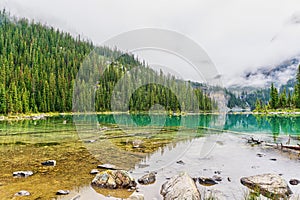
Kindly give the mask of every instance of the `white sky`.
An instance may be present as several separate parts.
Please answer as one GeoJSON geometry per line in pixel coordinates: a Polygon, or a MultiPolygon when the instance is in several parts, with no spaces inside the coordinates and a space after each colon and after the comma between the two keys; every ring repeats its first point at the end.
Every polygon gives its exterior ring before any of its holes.
{"type": "Polygon", "coordinates": [[[12,14],[33,19],[49,25],[61,28],[66,31],[77,34],[81,34],[95,43],[100,44],[110,38],[123,32],[146,27],[167,29],[176,31],[189,37],[205,49],[207,53],[215,64],[220,74],[233,78],[238,73],[250,68],[255,68],[264,65],[270,65],[300,53],[300,0],[294,0],[211,0],[187,0],[183,1],[175,0],[153,0],[149,1],[137,0],[0,0],[0,6],[9,10],[12,14]]]}

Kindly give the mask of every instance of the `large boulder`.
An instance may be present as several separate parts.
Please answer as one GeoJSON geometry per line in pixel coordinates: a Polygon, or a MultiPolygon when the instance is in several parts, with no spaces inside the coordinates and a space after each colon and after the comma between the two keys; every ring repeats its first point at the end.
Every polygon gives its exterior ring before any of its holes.
{"type": "Polygon", "coordinates": [[[170,180],[163,184],[160,192],[161,194],[164,198],[164,200],[180,200],[184,199],[189,200],[200,200],[200,194],[194,181],[186,172],[183,172],[178,175],[171,178],[170,180]]]}
{"type": "Polygon", "coordinates": [[[92,182],[92,186],[100,187],[101,188],[107,188],[111,189],[122,188],[126,189],[128,188],[132,188],[136,186],[136,182],[135,182],[134,178],[132,178],[128,172],[123,170],[108,170],[98,173],[96,176],[93,180],[92,182]]]}
{"type": "Polygon", "coordinates": [[[272,174],[268,173],[270,174],[254,175],[256,176],[245,177],[241,178],[241,183],[251,189],[260,194],[269,198],[275,199],[284,198],[288,198],[292,193],[292,192],[284,179],[280,176],[276,174],[272,174]]]}

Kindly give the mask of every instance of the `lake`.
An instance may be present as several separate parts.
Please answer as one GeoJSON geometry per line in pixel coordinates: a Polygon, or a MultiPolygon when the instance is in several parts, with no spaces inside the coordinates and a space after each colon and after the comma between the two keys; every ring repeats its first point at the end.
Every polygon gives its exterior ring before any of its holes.
{"type": "MultiPolygon", "coordinates": [[[[156,114],[144,115],[110,114],[112,115],[81,115],[75,116],[63,115],[42,120],[0,121],[0,150],[1,154],[0,169],[0,199],[17,199],[14,194],[22,189],[31,192],[31,197],[22,197],[22,199],[69,199],[80,194],[80,199],[115,199],[107,197],[127,198],[132,192],[125,190],[115,190],[95,189],[90,186],[91,181],[94,177],[89,172],[100,164],[109,163],[130,171],[133,177],[137,179],[149,171],[157,171],[157,180],[154,184],[146,186],[139,185],[139,192],[145,195],[146,199],[162,199],[159,193],[161,185],[169,178],[181,171],[186,171],[193,177],[212,177],[215,171],[220,171],[223,181],[217,185],[209,187],[198,186],[203,196],[215,195],[225,199],[243,199],[247,193],[247,189],[241,185],[239,179],[243,176],[269,172],[283,174],[284,179],[300,178],[299,166],[300,162],[298,157],[289,153],[247,144],[245,138],[254,137],[269,142],[285,143],[291,137],[291,144],[299,144],[300,132],[300,116],[267,116],[239,114],[216,115],[210,114],[179,116],[172,116],[156,114]],[[12,173],[21,170],[30,170],[34,172],[32,176],[25,178],[13,178],[12,173]],[[58,197],[55,193],[59,189],[70,190],[71,194],[65,197],[58,197]],[[42,166],[41,162],[52,159],[58,161],[55,167],[42,166]],[[265,156],[261,158],[255,154],[262,152],[265,156]],[[269,160],[276,157],[276,161],[269,160]],[[181,165],[176,161],[182,161],[181,165]]],[[[300,195],[300,190],[298,186],[290,188],[296,195],[300,195]]]]}

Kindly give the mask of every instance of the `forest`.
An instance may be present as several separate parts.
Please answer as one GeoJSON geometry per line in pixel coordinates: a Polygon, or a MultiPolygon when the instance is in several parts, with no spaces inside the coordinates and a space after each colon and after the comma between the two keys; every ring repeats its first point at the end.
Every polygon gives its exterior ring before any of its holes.
{"type": "Polygon", "coordinates": [[[296,75],[296,82],[294,86],[293,90],[287,90],[284,86],[280,91],[274,86],[273,82],[271,85],[269,90],[270,92],[270,100],[266,103],[260,99],[258,98],[256,101],[255,106],[255,110],[258,111],[265,111],[269,109],[299,109],[300,107],[300,64],[298,67],[298,71],[296,75]]]}
{"type": "Polygon", "coordinates": [[[7,114],[51,112],[70,112],[79,107],[78,111],[112,111],[111,100],[112,96],[124,100],[124,95],[130,97],[127,107],[120,105],[122,101],[115,100],[114,109],[122,111],[148,111],[154,104],[161,104],[167,111],[178,112],[184,111],[191,112],[209,112],[217,108],[217,103],[200,89],[191,86],[190,82],[179,80],[172,75],[151,69],[144,61],[139,61],[135,56],[128,53],[124,53],[116,49],[95,46],[92,42],[48,26],[25,19],[12,18],[4,9],[0,14],[0,113],[7,114]],[[101,69],[97,65],[95,70],[102,73],[89,73],[81,77],[76,77],[83,63],[93,62],[91,54],[97,57],[96,65],[102,62],[101,69]],[[133,91],[134,83],[138,83],[143,80],[147,83],[133,91]],[[129,74],[126,80],[132,80],[127,83],[117,84],[129,74]],[[114,92],[116,86],[125,88],[120,88],[119,93],[114,92]],[[74,105],[73,99],[78,99],[74,105]],[[129,90],[134,93],[127,94],[129,90]],[[87,97],[93,95],[93,99],[87,97]]]}

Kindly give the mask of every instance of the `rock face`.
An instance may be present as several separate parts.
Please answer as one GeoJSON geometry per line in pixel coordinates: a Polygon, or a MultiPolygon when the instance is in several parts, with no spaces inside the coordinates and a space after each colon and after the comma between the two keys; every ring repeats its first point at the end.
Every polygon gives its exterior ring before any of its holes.
{"type": "Polygon", "coordinates": [[[127,171],[121,170],[105,170],[107,171],[103,171],[97,174],[95,178],[93,179],[92,184],[94,186],[102,188],[107,188],[111,189],[122,188],[126,189],[131,188],[136,186],[136,182],[135,181],[130,175],[127,171]]]}
{"type": "Polygon", "coordinates": [[[241,178],[241,183],[251,189],[269,198],[275,199],[284,198],[288,198],[292,193],[292,192],[286,182],[283,178],[276,174],[261,174],[263,175],[258,175],[254,176],[246,177],[241,178]]]}
{"type": "Polygon", "coordinates": [[[31,171],[15,171],[17,172],[13,172],[13,176],[16,177],[27,177],[33,175],[33,172],[31,171]]]}
{"type": "Polygon", "coordinates": [[[200,194],[193,179],[185,172],[171,178],[170,180],[163,184],[160,192],[161,194],[164,198],[164,200],[180,200],[184,199],[189,200],[200,200],[200,194]]]}
{"type": "Polygon", "coordinates": [[[154,183],[156,181],[156,177],[154,173],[152,172],[150,173],[145,175],[138,179],[138,182],[141,184],[145,185],[154,183]]]}
{"type": "Polygon", "coordinates": [[[54,160],[48,160],[41,163],[43,166],[56,166],[56,161],[54,160]]]}

